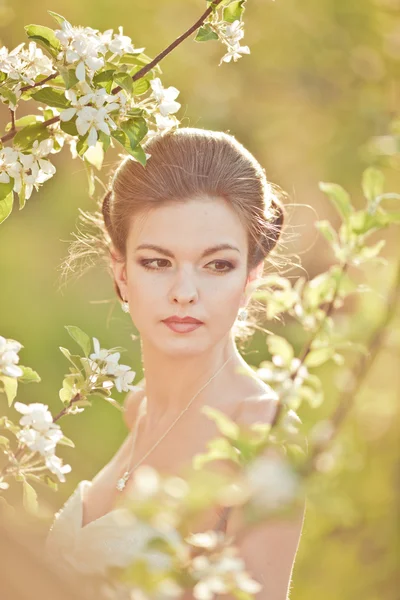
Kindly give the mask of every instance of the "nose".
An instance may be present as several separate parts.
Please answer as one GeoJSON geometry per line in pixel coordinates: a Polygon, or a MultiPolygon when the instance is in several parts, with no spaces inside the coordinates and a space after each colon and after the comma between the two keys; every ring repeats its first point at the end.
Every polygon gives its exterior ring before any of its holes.
{"type": "Polygon", "coordinates": [[[177,304],[182,304],[193,303],[197,301],[198,297],[198,292],[197,287],[195,283],[194,277],[189,273],[189,270],[182,269],[179,272],[173,286],[170,291],[170,298],[172,303],[177,304]]]}

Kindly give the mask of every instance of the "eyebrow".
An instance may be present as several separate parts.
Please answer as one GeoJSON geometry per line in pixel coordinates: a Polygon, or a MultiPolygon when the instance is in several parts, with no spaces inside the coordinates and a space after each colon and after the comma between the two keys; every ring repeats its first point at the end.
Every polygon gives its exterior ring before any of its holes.
{"type": "MultiPolygon", "coordinates": [[[[208,256],[222,250],[234,250],[240,253],[239,248],[230,244],[225,243],[221,243],[208,248],[201,254],[201,258],[208,256]]],[[[153,250],[159,253],[171,258],[175,258],[173,253],[169,250],[153,244],[141,244],[136,247],[135,251],[142,249],[148,249],[153,250]]]]}

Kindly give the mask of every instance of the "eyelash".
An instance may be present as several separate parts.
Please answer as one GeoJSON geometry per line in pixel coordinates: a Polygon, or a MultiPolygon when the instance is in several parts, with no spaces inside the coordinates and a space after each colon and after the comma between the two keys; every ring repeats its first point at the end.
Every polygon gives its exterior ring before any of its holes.
{"type": "MultiPolygon", "coordinates": [[[[152,271],[163,271],[167,267],[152,267],[148,266],[150,262],[165,261],[168,259],[144,259],[139,261],[139,265],[140,264],[146,269],[152,271]]],[[[217,263],[221,263],[225,265],[230,268],[223,270],[216,270],[212,272],[220,274],[228,273],[236,267],[228,261],[220,260],[215,260],[208,264],[217,263]]]]}

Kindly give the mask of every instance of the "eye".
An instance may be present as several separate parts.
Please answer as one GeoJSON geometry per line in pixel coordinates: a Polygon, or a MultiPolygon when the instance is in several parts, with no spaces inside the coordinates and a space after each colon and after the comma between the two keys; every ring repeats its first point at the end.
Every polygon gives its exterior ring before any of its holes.
{"type": "Polygon", "coordinates": [[[156,258],[158,259],[144,259],[138,262],[146,269],[149,270],[162,270],[166,267],[165,266],[157,267],[152,267],[148,265],[151,263],[156,262],[160,263],[165,262],[170,262],[166,259],[160,259],[156,258]]]}
{"type": "Polygon", "coordinates": [[[215,266],[219,265],[223,267],[227,267],[224,269],[220,268],[212,269],[211,270],[218,273],[223,273],[231,271],[234,267],[234,265],[228,261],[219,260],[215,260],[208,264],[215,264],[215,266]]]}

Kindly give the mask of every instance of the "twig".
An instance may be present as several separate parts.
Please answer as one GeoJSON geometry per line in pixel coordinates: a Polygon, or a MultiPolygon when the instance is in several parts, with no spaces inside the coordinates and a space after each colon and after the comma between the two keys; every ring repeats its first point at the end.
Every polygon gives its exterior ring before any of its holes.
{"type": "Polygon", "coordinates": [[[20,91],[23,92],[43,85],[49,81],[57,77],[60,74],[57,72],[55,72],[39,82],[33,83],[35,84],[25,86],[20,88],[20,91]]]}

